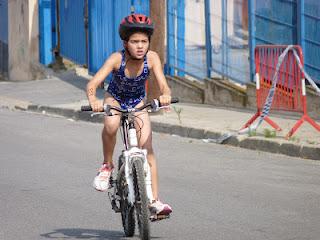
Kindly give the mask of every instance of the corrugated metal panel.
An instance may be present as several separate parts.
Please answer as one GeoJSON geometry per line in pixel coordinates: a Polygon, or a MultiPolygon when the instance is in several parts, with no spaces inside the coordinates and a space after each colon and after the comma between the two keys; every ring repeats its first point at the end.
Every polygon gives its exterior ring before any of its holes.
{"type": "Polygon", "coordinates": [[[129,0],[113,1],[97,0],[89,1],[88,9],[89,13],[89,55],[88,59],[89,71],[92,75],[99,69],[110,54],[123,48],[122,46],[122,42],[119,37],[118,30],[119,24],[123,17],[127,16],[131,11],[131,6],[134,6],[135,12],[144,14],[149,15],[149,0],[143,0],[135,1],[129,0]]]}
{"type": "Polygon", "coordinates": [[[97,72],[102,65],[104,61],[112,52],[114,48],[114,44],[113,37],[115,35],[114,31],[113,16],[113,1],[96,0],[92,1],[89,1],[89,37],[89,72],[93,73],[97,72]]]}
{"type": "Polygon", "coordinates": [[[320,30],[319,26],[320,22],[320,4],[319,0],[305,0],[305,5],[304,9],[305,11],[304,15],[305,23],[305,34],[304,38],[305,46],[304,52],[305,66],[307,71],[310,76],[314,78],[314,80],[320,83],[320,30]]]}
{"type": "Polygon", "coordinates": [[[263,1],[255,0],[249,0],[249,30],[250,52],[250,73],[251,81],[253,81],[255,72],[254,57],[254,49],[256,45],[265,44],[287,45],[292,44],[299,44],[299,16],[297,15],[298,11],[298,1],[294,0],[267,0],[263,1]]]}
{"type": "Polygon", "coordinates": [[[297,9],[296,2],[292,1],[274,0],[267,0],[263,1],[255,0],[256,4],[255,14],[255,34],[256,44],[284,44],[297,43],[296,25],[297,25],[296,15],[297,9]]]}
{"type": "Polygon", "coordinates": [[[132,1],[128,0],[125,0],[121,1],[115,1],[114,8],[114,20],[113,25],[115,34],[114,37],[114,47],[113,51],[118,51],[122,49],[123,47],[122,42],[119,36],[118,31],[119,24],[124,17],[130,14],[131,10],[131,5],[132,1]]]}
{"type": "Polygon", "coordinates": [[[6,0],[0,0],[0,75],[7,75],[8,69],[8,1],[6,0]]]}
{"type": "Polygon", "coordinates": [[[64,57],[73,61],[79,64],[86,64],[86,40],[84,20],[84,14],[85,0],[59,0],[59,4],[60,22],[60,54],[64,57]]]}
{"type": "Polygon", "coordinates": [[[134,7],[134,12],[137,13],[141,13],[147,15],[149,15],[150,4],[149,0],[132,0],[132,3],[134,7]]]}

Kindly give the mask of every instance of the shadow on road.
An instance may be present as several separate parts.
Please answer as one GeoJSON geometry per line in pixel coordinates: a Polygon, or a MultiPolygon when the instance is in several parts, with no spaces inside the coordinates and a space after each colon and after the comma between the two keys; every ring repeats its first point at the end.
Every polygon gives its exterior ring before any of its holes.
{"type": "MultiPolygon", "coordinates": [[[[97,239],[114,240],[129,239],[133,239],[131,238],[127,238],[125,237],[123,232],[117,231],[98,230],[94,229],[69,228],[71,229],[57,229],[53,231],[48,233],[42,234],[39,236],[51,239],[97,239]]],[[[158,237],[151,237],[151,239],[156,239],[160,237],[158,237]]]]}
{"type": "Polygon", "coordinates": [[[45,238],[54,239],[98,239],[115,240],[126,239],[123,232],[117,231],[108,231],[104,230],[86,229],[76,228],[73,228],[69,229],[57,229],[51,232],[43,234],[40,235],[45,238]]]}

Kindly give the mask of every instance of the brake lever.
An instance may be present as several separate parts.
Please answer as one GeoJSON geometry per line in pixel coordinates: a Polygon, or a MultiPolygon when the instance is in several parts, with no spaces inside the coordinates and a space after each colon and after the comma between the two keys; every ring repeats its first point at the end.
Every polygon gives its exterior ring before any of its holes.
{"type": "Polygon", "coordinates": [[[148,112],[156,112],[160,110],[159,104],[160,106],[160,104],[158,99],[153,99],[151,102],[151,109],[148,110],[148,112]]]}
{"type": "Polygon", "coordinates": [[[149,113],[161,111],[159,110],[164,109],[170,109],[170,105],[165,105],[167,106],[162,106],[160,107],[158,106],[154,108],[149,109],[148,111],[149,113]]]}

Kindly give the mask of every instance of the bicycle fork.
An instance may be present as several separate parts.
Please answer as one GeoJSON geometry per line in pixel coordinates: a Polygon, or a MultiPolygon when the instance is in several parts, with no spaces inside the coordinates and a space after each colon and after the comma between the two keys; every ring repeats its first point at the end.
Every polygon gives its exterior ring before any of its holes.
{"type": "Polygon", "coordinates": [[[125,151],[124,154],[126,163],[125,166],[125,174],[128,186],[128,200],[130,204],[134,204],[135,200],[134,188],[133,183],[132,162],[133,157],[138,157],[143,160],[143,164],[145,180],[146,190],[148,199],[151,204],[153,198],[152,189],[151,172],[150,167],[147,160],[147,150],[143,149],[133,148],[128,151],[125,151]],[[133,155],[131,151],[135,151],[133,155]]]}
{"type": "MultiPolygon", "coordinates": [[[[153,200],[152,185],[151,174],[151,170],[147,160],[147,150],[143,149],[139,149],[134,147],[129,150],[123,152],[122,156],[125,158],[123,163],[125,167],[124,169],[125,173],[125,177],[128,191],[127,196],[128,202],[132,205],[134,205],[135,199],[134,188],[133,184],[132,161],[133,157],[138,157],[143,160],[143,164],[145,180],[146,190],[149,203],[153,200]]],[[[117,184],[117,180],[114,180],[111,175],[110,182],[110,189],[113,188],[113,192],[107,192],[112,206],[112,209],[116,212],[121,212],[120,205],[120,197],[118,193],[117,184]]]]}

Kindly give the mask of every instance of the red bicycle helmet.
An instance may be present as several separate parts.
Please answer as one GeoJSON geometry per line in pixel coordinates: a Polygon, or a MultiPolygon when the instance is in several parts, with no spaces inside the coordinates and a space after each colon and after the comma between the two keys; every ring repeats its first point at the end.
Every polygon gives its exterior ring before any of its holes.
{"type": "Polygon", "coordinates": [[[133,33],[138,32],[143,32],[147,34],[149,38],[150,40],[150,38],[153,33],[154,29],[154,25],[149,17],[146,16],[142,14],[131,14],[123,19],[120,24],[119,29],[119,34],[121,39],[127,42],[129,38],[133,33]]]}

